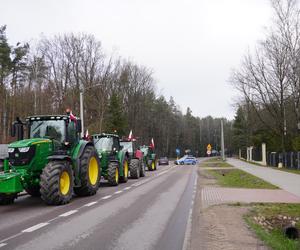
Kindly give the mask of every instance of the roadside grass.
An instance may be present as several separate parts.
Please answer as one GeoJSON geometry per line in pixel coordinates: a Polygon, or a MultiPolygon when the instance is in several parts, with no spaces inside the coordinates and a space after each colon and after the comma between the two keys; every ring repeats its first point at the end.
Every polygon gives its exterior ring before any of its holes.
{"type": "Polygon", "coordinates": [[[222,161],[220,157],[216,156],[217,157],[211,157],[208,159],[204,161],[204,163],[211,162],[215,162],[222,161]]]}
{"type": "Polygon", "coordinates": [[[300,240],[293,240],[289,239],[284,235],[283,230],[284,227],[291,224],[292,221],[297,223],[295,225],[300,231],[300,204],[253,204],[250,211],[244,218],[247,224],[248,224],[261,240],[265,242],[268,246],[275,250],[300,250],[300,240]]]}
{"type": "Polygon", "coordinates": [[[278,189],[278,187],[267,182],[255,176],[238,169],[227,169],[225,168],[221,170],[207,170],[210,175],[214,176],[217,180],[217,184],[224,187],[233,187],[242,188],[273,189],[278,189]]]}
{"type": "Polygon", "coordinates": [[[202,162],[199,166],[202,167],[213,167],[220,168],[233,167],[232,165],[228,164],[229,163],[222,161],[220,158],[219,160],[215,159],[214,161],[210,161],[212,160],[202,162]]]}

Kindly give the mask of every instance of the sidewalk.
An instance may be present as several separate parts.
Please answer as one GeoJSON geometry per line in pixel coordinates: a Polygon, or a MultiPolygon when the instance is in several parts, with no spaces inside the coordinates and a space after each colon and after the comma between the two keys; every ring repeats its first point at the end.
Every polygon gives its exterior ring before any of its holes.
{"type": "Polygon", "coordinates": [[[258,166],[253,164],[238,160],[238,159],[229,158],[228,157],[227,162],[235,167],[247,172],[275,185],[282,189],[291,193],[299,197],[300,197],[300,175],[273,169],[268,167],[264,167],[258,166]]]}

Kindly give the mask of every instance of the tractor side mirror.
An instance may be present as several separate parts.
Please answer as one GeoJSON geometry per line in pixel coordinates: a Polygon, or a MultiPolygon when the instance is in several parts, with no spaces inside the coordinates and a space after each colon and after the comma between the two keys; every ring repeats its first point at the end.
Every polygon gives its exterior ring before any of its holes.
{"type": "Polygon", "coordinates": [[[77,119],[76,126],[76,131],[77,133],[81,133],[82,131],[82,123],[81,119],[77,119]]]}
{"type": "Polygon", "coordinates": [[[11,137],[15,137],[16,135],[16,123],[14,122],[11,127],[10,132],[11,137]]]}

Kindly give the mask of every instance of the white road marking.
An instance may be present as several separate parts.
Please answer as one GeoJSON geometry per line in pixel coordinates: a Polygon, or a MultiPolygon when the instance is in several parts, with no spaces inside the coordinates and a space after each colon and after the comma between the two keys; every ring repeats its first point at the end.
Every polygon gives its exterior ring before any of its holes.
{"type": "Polygon", "coordinates": [[[112,195],[108,195],[103,197],[102,196],[102,200],[104,200],[108,199],[112,197],[112,195]]]}
{"type": "Polygon", "coordinates": [[[0,243],[0,248],[6,246],[8,244],[6,243],[0,243]]]}
{"type": "Polygon", "coordinates": [[[24,233],[29,233],[37,230],[50,224],[48,223],[40,223],[38,224],[33,226],[22,231],[24,233]]]}
{"type": "Polygon", "coordinates": [[[84,205],[84,206],[89,207],[98,203],[97,201],[93,201],[95,202],[91,202],[89,203],[84,205]]]}
{"type": "Polygon", "coordinates": [[[127,187],[122,190],[127,190],[131,189],[131,187],[127,187]]]}
{"type": "Polygon", "coordinates": [[[58,216],[61,217],[66,217],[71,215],[79,211],[77,210],[71,210],[67,212],[60,215],[58,216]]]}
{"type": "Polygon", "coordinates": [[[123,192],[124,191],[121,190],[117,191],[113,194],[119,194],[123,192]]]}
{"type": "Polygon", "coordinates": [[[167,171],[168,173],[168,170],[164,170],[166,171],[163,171],[156,175],[159,176],[166,173],[167,171]]]}

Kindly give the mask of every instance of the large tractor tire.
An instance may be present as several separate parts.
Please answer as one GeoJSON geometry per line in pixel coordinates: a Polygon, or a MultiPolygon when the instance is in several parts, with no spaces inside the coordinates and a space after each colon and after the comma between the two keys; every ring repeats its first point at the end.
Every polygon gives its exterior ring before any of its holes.
{"type": "Polygon", "coordinates": [[[145,165],[143,160],[142,158],[139,162],[140,170],[140,175],[141,177],[145,177],[145,165]]]}
{"type": "Polygon", "coordinates": [[[33,197],[40,197],[41,195],[40,190],[40,186],[30,186],[32,187],[25,188],[25,191],[30,195],[33,197]]]}
{"type": "Polygon", "coordinates": [[[17,194],[0,194],[0,205],[8,205],[14,203],[14,201],[17,197],[17,194]]]}
{"type": "Polygon", "coordinates": [[[130,172],[130,174],[131,178],[136,179],[138,179],[140,176],[140,167],[139,160],[137,159],[132,159],[130,162],[129,168],[130,172]]]}
{"type": "Polygon", "coordinates": [[[117,162],[110,162],[108,166],[107,173],[107,179],[110,185],[115,186],[117,186],[119,183],[119,166],[117,162]]]}
{"type": "Polygon", "coordinates": [[[120,182],[122,183],[126,183],[128,180],[129,170],[128,159],[125,158],[123,162],[123,176],[120,176],[120,182]]]}
{"type": "Polygon", "coordinates": [[[69,162],[63,161],[50,161],[45,167],[41,175],[40,188],[41,197],[47,204],[52,205],[62,205],[68,203],[72,198],[74,182],[73,173],[71,166],[69,162]]]}
{"type": "Polygon", "coordinates": [[[96,194],[97,191],[99,187],[99,183],[101,174],[100,165],[98,159],[97,154],[94,148],[90,146],[87,146],[84,151],[80,159],[80,172],[79,177],[81,182],[81,186],[79,187],[75,187],[73,192],[79,196],[90,196],[96,194]]]}

